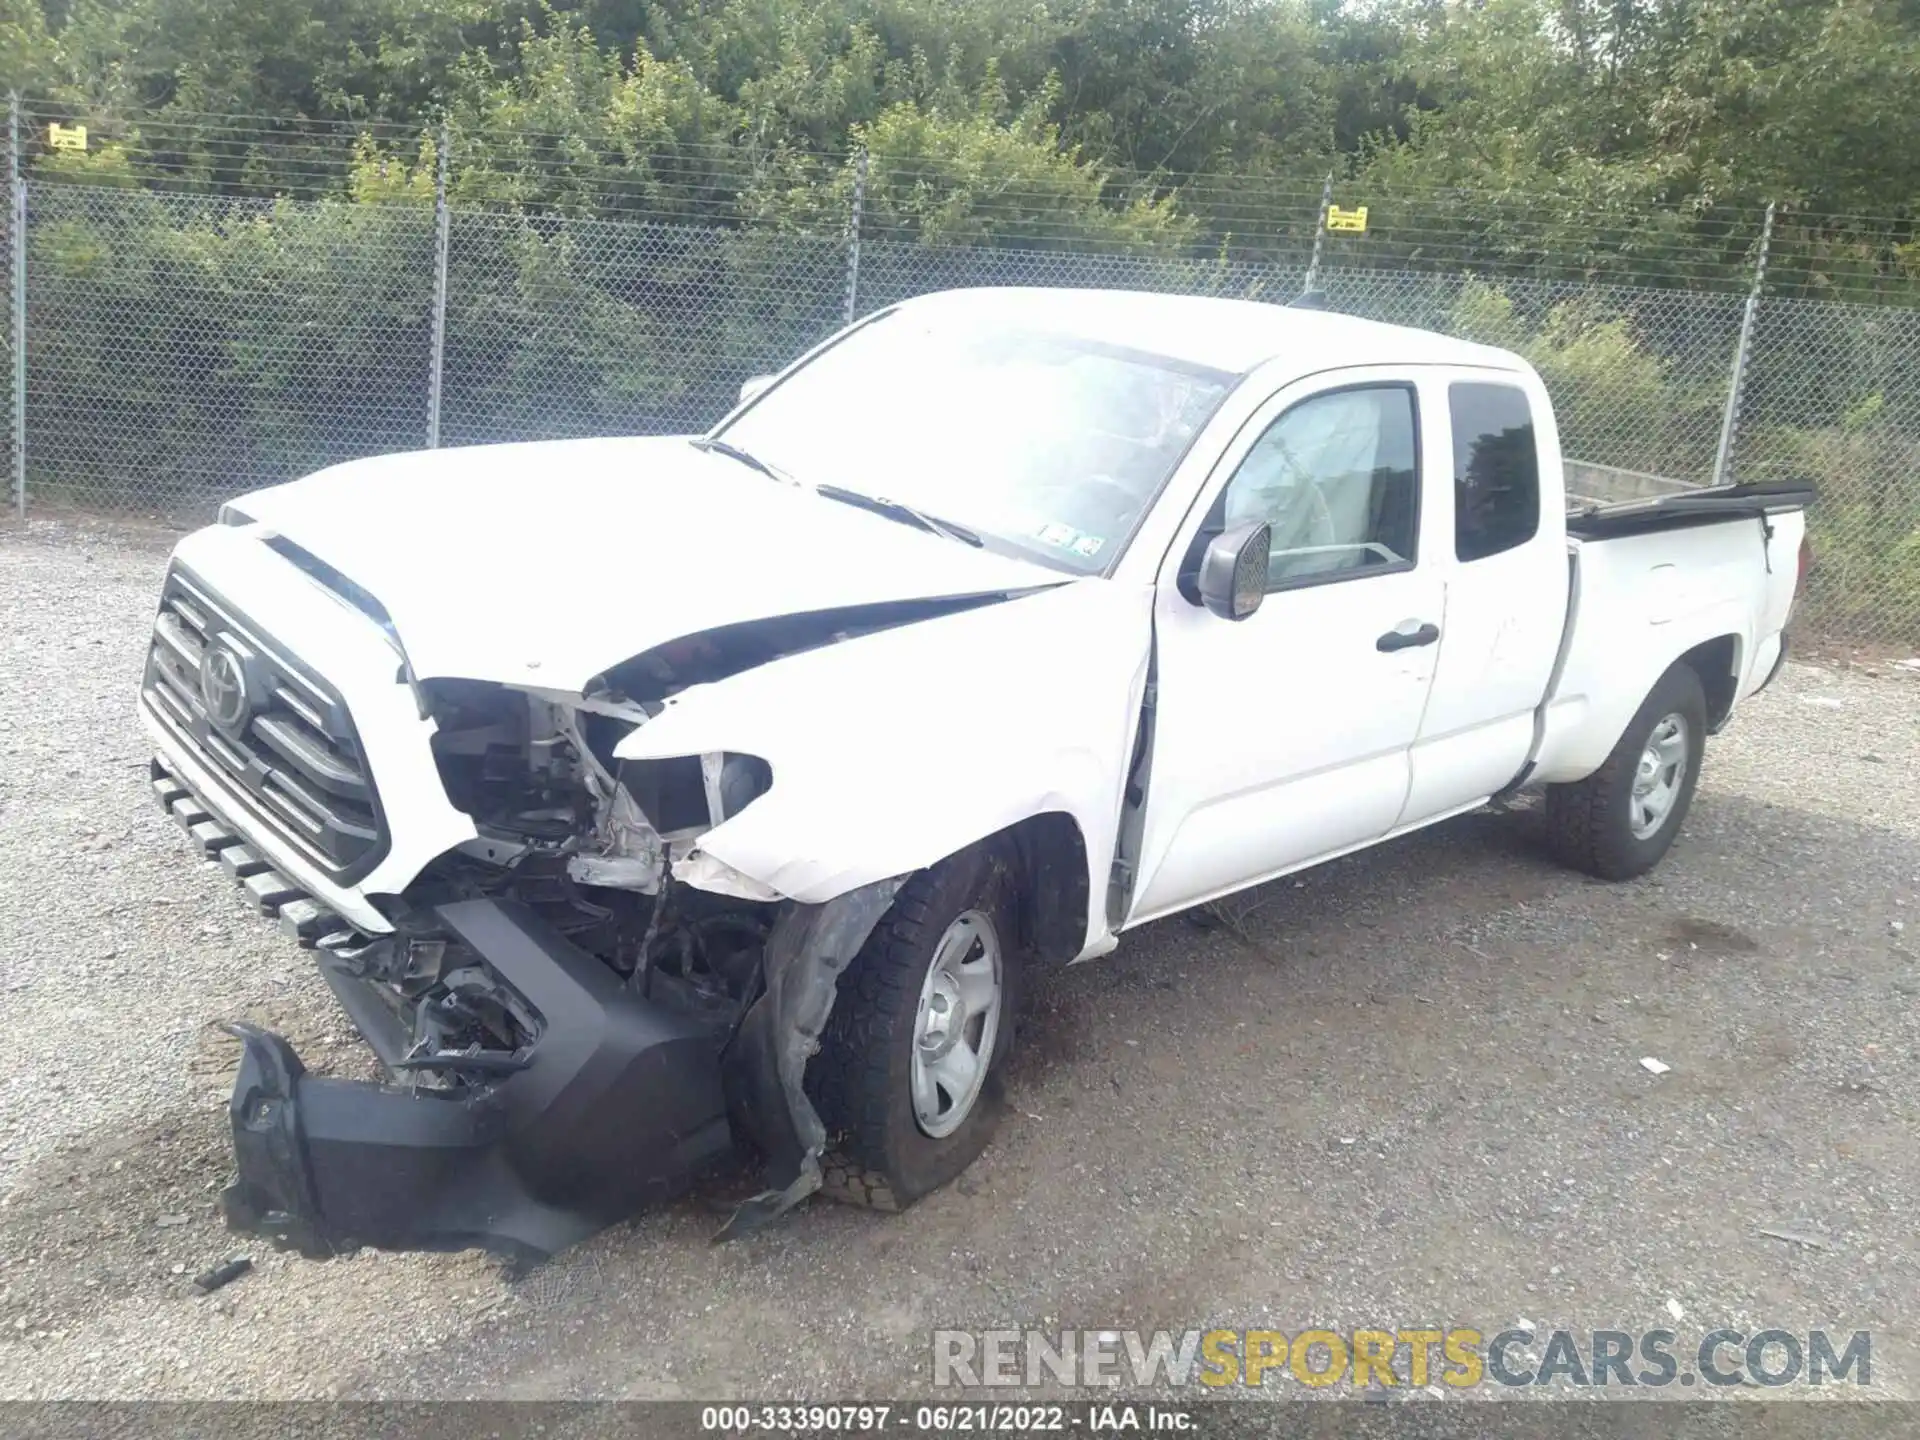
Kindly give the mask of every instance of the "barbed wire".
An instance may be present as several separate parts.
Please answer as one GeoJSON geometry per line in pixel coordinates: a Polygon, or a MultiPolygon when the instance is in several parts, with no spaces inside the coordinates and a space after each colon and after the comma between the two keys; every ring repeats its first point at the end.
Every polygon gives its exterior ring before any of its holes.
{"type": "MultiPolygon", "coordinates": [[[[1482,267],[1519,275],[1599,275],[1657,286],[1737,287],[1745,282],[1760,229],[1760,210],[1669,204],[1596,205],[1585,196],[1335,175],[1334,204],[1368,213],[1365,234],[1322,233],[1323,176],[1164,170],[1146,173],[1066,161],[1036,174],[981,174],[960,162],[925,156],[873,156],[860,228],[869,237],[941,244],[999,243],[1247,260],[1287,258],[1319,242],[1344,265],[1455,269],[1482,267]]],[[[52,183],[98,183],[97,167],[74,163],[50,143],[52,124],[87,124],[93,145],[118,149],[134,182],[159,192],[291,199],[424,200],[443,126],[451,147],[451,200],[458,205],[722,225],[773,224],[793,233],[838,234],[847,227],[853,157],[847,152],[721,136],[584,135],[546,129],[468,126],[456,121],[333,120],[171,110],[139,117],[32,100],[23,106],[29,172],[52,183]]],[[[1807,294],[1882,300],[1920,292],[1914,218],[1785,211],[1775,228],[1773,264],[1779,285],[1807,294]]]]}

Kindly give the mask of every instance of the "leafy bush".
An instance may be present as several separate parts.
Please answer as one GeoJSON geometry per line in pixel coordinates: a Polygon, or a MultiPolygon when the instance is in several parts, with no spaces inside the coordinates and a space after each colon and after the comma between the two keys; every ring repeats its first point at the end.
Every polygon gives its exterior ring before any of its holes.
{"type": "Polygon", "coordinates": [[[432,211],[338,200],[267,204],[84,186],[37,189],[29,259],[29,484],[38,494],[67,493],[161,508],[253,483],[297,475],[349,455],[418,445],[424,434],[426,363],[431,292],[432,211]]]}

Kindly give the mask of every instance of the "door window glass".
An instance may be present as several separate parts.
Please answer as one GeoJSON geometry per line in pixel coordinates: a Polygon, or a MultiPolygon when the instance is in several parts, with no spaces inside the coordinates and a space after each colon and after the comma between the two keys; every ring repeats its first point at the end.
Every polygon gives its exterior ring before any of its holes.
{"type": "Polygon", "coordinates": [[[1415,395],[1407,385],[1353,388],[1321,395],[1295,405],[1274,421],[1243,459],[1224,493],[1224,525],[1264,519],[1272,528],[1268,590],[1410,566],[1416,559],[1418,492],[1415,395]]]}

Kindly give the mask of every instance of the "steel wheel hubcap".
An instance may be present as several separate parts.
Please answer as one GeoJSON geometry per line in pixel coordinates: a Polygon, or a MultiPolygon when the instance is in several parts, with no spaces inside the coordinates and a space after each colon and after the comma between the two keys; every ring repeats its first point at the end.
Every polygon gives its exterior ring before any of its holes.
{"type": "Polygon", "coordinates": [[[1687,721],[1680,714],[1670,713],[1657,723],[1650,735],[1636,768],[1630,799],[1630,828],[1636,839],[1649,839],[1663,827],[1670,815],[1680,792],[1687,766],[1689,737],[1687,721]]]}
{"type": "Polygon", "coordinates": [[[925,1134],[936,1139],[950,1135],[966,1119],[981,1093],[997,1035],[1003,996],[1002,948],[991,919],[981,911],[971,909],[955,919],[938,940],[922,989],[915,1022],[910,1081],[916,1123],[925,1134]]]}

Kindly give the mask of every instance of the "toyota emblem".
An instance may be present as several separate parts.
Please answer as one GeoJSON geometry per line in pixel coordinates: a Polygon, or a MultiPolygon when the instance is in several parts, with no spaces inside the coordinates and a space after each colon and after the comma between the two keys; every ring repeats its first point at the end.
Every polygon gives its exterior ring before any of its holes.
{"type": "Polygon", "coordinates": [[[249,717],[251,707],[247,689],[245,668],[241,658],[223,644],[215,642],[205,649],[200,670],[200,689],[209,719],[221,729],[235,733],[244,726],[249,717]]]}

